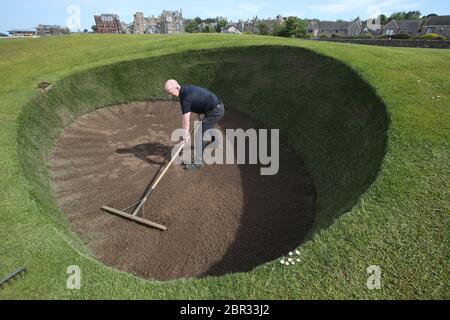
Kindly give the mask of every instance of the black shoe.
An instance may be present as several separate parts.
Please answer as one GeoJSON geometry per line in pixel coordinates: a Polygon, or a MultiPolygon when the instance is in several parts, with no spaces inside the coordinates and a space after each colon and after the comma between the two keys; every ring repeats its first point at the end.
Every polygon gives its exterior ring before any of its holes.
{"type": "Polygon", "coordinates": [[[192,172],[200,169],[204,167],[204,165],[202,164],[189,164],[185,165],[185,170],[186,170],[190,172],[192,172]]]}

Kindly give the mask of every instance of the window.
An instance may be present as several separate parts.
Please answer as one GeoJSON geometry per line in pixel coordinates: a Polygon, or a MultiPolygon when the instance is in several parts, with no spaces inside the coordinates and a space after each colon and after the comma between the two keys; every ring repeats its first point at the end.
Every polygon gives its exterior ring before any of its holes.
{"type": "Polygon", "coordinates": [[[394,29],[387,29],[385,32],[386,35],[390,35],[390,36],[394,35],[394,29]]]}
{"type": "Polygon", "coordinates": [[[428,27],[426,32],[427,34],[434,33],[434,27],[428,27]]]}

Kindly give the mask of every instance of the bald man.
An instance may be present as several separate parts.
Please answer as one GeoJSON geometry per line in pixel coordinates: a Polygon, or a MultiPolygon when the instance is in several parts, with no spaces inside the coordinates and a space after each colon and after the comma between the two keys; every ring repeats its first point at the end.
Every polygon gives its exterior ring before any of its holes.
{"type": "MultiPolygon", "coordinates": [[[[172,79],[167,81],[165,85],[165,89],[166,93],[173,97],[179,97],[181,106],[182,115],[182,128],[189,132],[190,128],[190,119],[191,113],[195,113],[199,115],[204,115],[202,122],[202,139],[206,131],[212,128],[223,118],[225,111],[224,105],[220,98],[211,92],[204,88],[192,85],[185,85],[181,86],[177,81],[172,79]]],[[[203,159],[196,156],[195,163],[186,165],[185,169],[192,172],[203,167],[203,159]]],[[[201,153],[203,156],[203,151],[208,144],[208,141],[203,141],[201,153]]]]}

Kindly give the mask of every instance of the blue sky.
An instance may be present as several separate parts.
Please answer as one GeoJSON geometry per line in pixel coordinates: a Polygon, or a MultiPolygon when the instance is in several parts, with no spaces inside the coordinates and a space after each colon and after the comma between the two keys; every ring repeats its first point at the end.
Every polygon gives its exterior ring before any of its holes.
{"type": "Polygon", "coordinates": [[[450,15],[450,1],[434,0],[296,0],[264,0],[260,1],[246,0],[237,1],[233,0],[218,1],[204,0],[166,0],[162,1],[138,0],[117,1],[113,0],[24,0],[15,1],[9,0],[0,0],[0,33],[13,28],[33,28],[40,24],[58,24],[66,27],[68,16],[67,10],[72,4],[80,7],[81,27],[89,29],[94,24],[93,13],[117,13],[123,22],[131,22],[133,18],[133,13],[137,11],[143,11],[145,15],[159,15],[163,9],[172,10],[183,9],[184,17],[189,18],[199,16],[203,18],[219,16],[225,16],[233,20],[250,18],[256,15],[263,18],[275,16],[279,13],[285,16],[293,15],[303,18],[316,18],[324,20],[332,20],[341,19],[350,20],[359,16],[365,19],[375,12],[381,12],[388,15],[396,11],[420,10],[423,14],[436,13],[442,15],[450,15]]]}

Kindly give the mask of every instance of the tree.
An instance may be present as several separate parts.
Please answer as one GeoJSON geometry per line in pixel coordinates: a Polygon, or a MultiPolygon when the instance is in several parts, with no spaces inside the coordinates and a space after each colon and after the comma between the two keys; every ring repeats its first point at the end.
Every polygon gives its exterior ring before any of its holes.
{"type": "Polygon", "coordinates": [[[226,19],[222,19],[218,21],[216,27],[216,32],[221,33],[223,29],[227,26],[228,23],[226,19]]]}
{"type": "Polygon", "coordinates": [[[95,34],[97,31],[97,26],[95,25],[94,24],[91,28],[95,34]]]}
{"type": "Polygon", "coordinates": [[[396,21],[403,20],[416,20],[420,19],[422,15],[420,11],[410,11],[408,12],[396,12],[391,15],[389,19],[389,21],[391,21],[395,19],[396,21]]]}
{"type": "Polygon", "coordinates": [[[268,35],[270,30],[268,29],[270,29],[268,24],[266,23],[260,22],[258,26],[260,36],[261,35],[268,35]]]}
{"type": "Polygon", "coordinates": [[[88,33],[88,29],[84,29],[83,33],[88,33]]]}
{"type": "Polygon", "coordinates": [[[199,29],[199,26],[196,20],[195,19],[188,23],[185,28],[186,32],[191,33],[197,33],[199,29]]]}
{"type": "Polygon", "coordinates": [[[210,27],[209,25],[206,25],[202,32],[205,33],[210,33],[211,32],[210,27]]]}
{"type": "Polygon", "coordinates": [[[280,22],[282,23],[275,23],[273,26],[273,35],[276,36],[285,36],[286,32],[286,26],[284,22],[280,22]]]}
{"type": "Polygon", "coordinates": [[[420,11],[410,11],[405,14],[405,19],[410,20],[408,19],[416,20],[420,19],[422,15],[420,11]]]}
{"type": "Polygon", "coordinates": [[[388,20],[390,21],[395,20],[399,21],[400,20],[405,20],[406,13],[404,12],[394,12],[389,18],[388,20]]]}
{"type": "Polygon", "coordinates": [[[380,17],[380,21],[382,25],[385,25],[387,22],[387,16],[383,14],[381,14],[380,17]]]}
{"type": "Polygon", "coordinates": [[[194,17],[194,20],[199,26],[203,21],[200,17],[196,17],[195,19],[194,17]]]}
{"type": "Polygon", "coordinates": [[[288,17],[285,23],[285,29],[282,33],[281,36],[290,37],[303,37],[306,33],[306,29],[307,25],[306,21],[302,20],[297,17],[290,16],[292,17],[288,17]]]}

